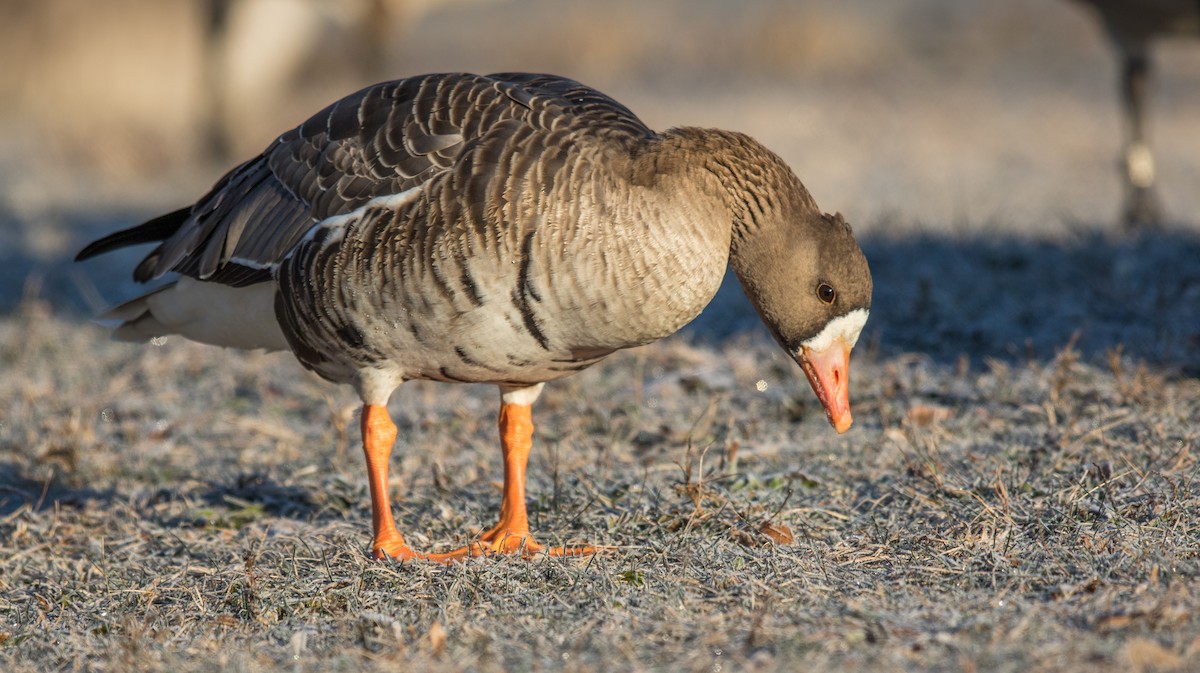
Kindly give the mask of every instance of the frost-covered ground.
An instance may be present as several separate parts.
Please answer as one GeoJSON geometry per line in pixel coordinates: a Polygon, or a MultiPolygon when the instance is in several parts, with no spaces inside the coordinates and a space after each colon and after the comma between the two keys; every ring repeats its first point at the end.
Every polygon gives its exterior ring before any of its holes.
{"type": "MultiPolygon", "coordinates": [[[[732,282],[684,334],[625,354],[548,388],[534,412],[538,430],[530,474],[531,518],[543,541],[585,541],[613,547],[590,560],[487,560],[449,568],[376,564],[367,555],[370,521],[352,392],[316,380],[285,355],[238,354],[172,339],[160,346],[113,344],[86,316],[137,290],[125,277],[136,251],[76,266],[68,258],[87,239],[197,197],[222,168],[174,155],[169,139],[138,145],[136,156],[111,157],[121,133],[80,141],[65,97],[60,121],[9,104],[0,141],[0,669],[45,670],[886,670],[1113,671],[1192,670],[1200,659],[1200,221],[1200,44],[1167,45],[1152,118],[1169,229],[1132,238],[1116,236],[1118,126],[1111,59],[1097,29],[1071,3],[925,0],[911,3],[560,3],[524,0],[442,8],[418,21],[393,56],[396,72],[533,69],[571,74],[623,100],[655,127],[692,123],[746,130],[781,152],[826,209],[844,211],[860,233],[876,279],[874,310],[851,369],[855,429],[839,437],[828,426],[801,375],[767,339],[732,282]]],[[[451,547],[491,523],[499,498],[494,389],[410,383],[390,405],[401,431],[391,473],[400,526],[418,548],[451,547]]],[[[276,130],[353,86],[301,93],[276,130]]],[[[44,96],[75,89],[45,82],[44,96]]]]}

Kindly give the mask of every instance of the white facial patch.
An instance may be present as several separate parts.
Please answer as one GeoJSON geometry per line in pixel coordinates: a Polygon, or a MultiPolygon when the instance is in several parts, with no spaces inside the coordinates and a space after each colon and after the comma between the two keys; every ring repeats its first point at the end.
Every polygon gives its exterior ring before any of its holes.
{"type": "Polygon", "coordinates": [[[801,347],[817,352],[822,352],[828,349],[836,340],[841,339],[851,348],[855,345],[869,316],[869,309],[860,308],[833,319],[815,336],[801,343],[801,347]]]}

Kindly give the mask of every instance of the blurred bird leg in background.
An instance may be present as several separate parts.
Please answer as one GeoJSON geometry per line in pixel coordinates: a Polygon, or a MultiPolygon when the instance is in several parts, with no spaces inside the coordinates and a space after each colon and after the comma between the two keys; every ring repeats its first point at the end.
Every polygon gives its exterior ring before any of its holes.
{"type": "Polygon", "coordinates": [[[1123,223],[1127,232],[1160,227],[1164,216],[1155,187],[1155,165],[1147,134],[1146,113],[1150,83],[1153,73],[1151,41],[1159,37],[1200,37],[1200,0],[1082,0],[1097,10],[1121,62],[1120,93],[1125,129],[1125,146],[1120,165],[1125,188],[1123,223]]]}

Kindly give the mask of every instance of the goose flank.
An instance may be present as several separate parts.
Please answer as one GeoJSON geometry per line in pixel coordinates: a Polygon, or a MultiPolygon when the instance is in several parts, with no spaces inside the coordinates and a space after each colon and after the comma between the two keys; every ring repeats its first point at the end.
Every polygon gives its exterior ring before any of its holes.
{"type": "Polygon", "coordinates": [[[373,511],[373,553],[379,558],[449,561],[490,553],[588,554],[594,547],[544,548],[534,540],[526,517],[524,481],[533,430],[531,408],[545,383],[588,367],[614,352],[669,336],[699,315],[731,267],[774,338],[801,367],[835,428],[843,433],[851,424],[848,394],[849,355],[869,314],[872,284],[867,262],[842,216],[823,214],[801,182],[779,157],[743,133],[683,127],[656,133],[618,102],[575,81],[548,75],[509,73],[491,75],[433,74],[378,84],[341,99],[279,138],[261,154],[232,170],[195,204],[93,242],[76,257],[81,260],[131,244],[159,243],[133,270],[136,281],[166,284],[106,312],[117,338],[136,341],[172,334],[219,346],[289,350],[306,367],[331,381],[353,385],[363,401],[361,421],[373,511]],[[397,432],[385,408],[391,393],[405,380],[495,383],[501,395],[499,421],[505,484],[498,523],[470,545],[445,553],[418,552],[408,547],[392,519],[386,470],[397,432]]]}

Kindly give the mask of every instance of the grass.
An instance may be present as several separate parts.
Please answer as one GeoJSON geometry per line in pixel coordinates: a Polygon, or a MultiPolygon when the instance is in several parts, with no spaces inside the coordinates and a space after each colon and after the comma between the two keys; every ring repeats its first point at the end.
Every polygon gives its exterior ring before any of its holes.
{"type": "MultiPolygon", "coordinates": [[[[0,667],[7,671],[58,670],[475,670],[945,670],[1058,671],[1193,670],[1200,657],[1200,471],[1197,460],[1200,381],[1109,348],[1107,354],[1081,352],[1069,341],[1050,359],[976,359],[976,367],[923,355],[860,349],[853,367],[856,429],[841,437],[830,431],[808,389],[772,344],[742,336],[715,342],[674,339],[627,353],[548,388],[534,413],[538,431],[530,475],[532,524],[543,542],[594,542],[612,548],[589,559],[486,559],[448,567],[374,562],[368,552],[370,517],[351,392],[319,382],[282,355],[229,353],[176,340],[148,348],[109,343],[101,330],[31,304],[0,322],[0,463],[0,667]]],[[[499,498],[494,389],[414,383],[402,387],[390,407],[402,434],[391,466],[401,531],[420,549],[455,547],[492,522],[499,498]]]]}
{"type": "MultiPolygon", "coordinates": [[[[233,353],[173,340],[154,346],[115,345],[80,313],[136,292],[126,278],[134,252],[76,265],[67,260],[83,241],[193,200],[218,173],[194,167],[198,74],[184,24],[148,31],[112,9],[55,17],[57,42],[19,20],[0,26],[15,29],[12,110],[0,140],[0,662],[0,671],[681,671],[1200,671],[1200,447],[1200,236],[1180,229],[1117,241],[1077,225],[1116,214],[1118,129],[1111,56],[1098,27],[1069,2],[989,2],[829,3],[555,3],[540,0],[446,7],[406,34],[388,72],[533,70],[567,73],[616,96],[658,129],[685,123],[745,130],[782,154],[828,210],[842,210],[862,235],[877,283],[871,321],[853,360],[854,430],[835,436],[793,365],[760,337],[762,326],[730,286],[686,335],[618,356],[548,388],[536,407],[529,510],[540,541],[610,545],[592,559],[491,559],[449,567],[380,564],[369,558],[370,515],[352,393],[309,377],[288,356],[233,353]]],[[[494,389],[411,383],[390,404],[401,435],[391,462],[395,510],[404,534],[420,549],[453,549],[493,522],[500,495],[494,389]]],[[[1167,210],[1176,218],[1196,213],[1195,49],[1161,47],[1152,124],[1167,210]]],[[[247,152],[357,84],[318,86],[307,85],[239,122],[247,152]]]]}

